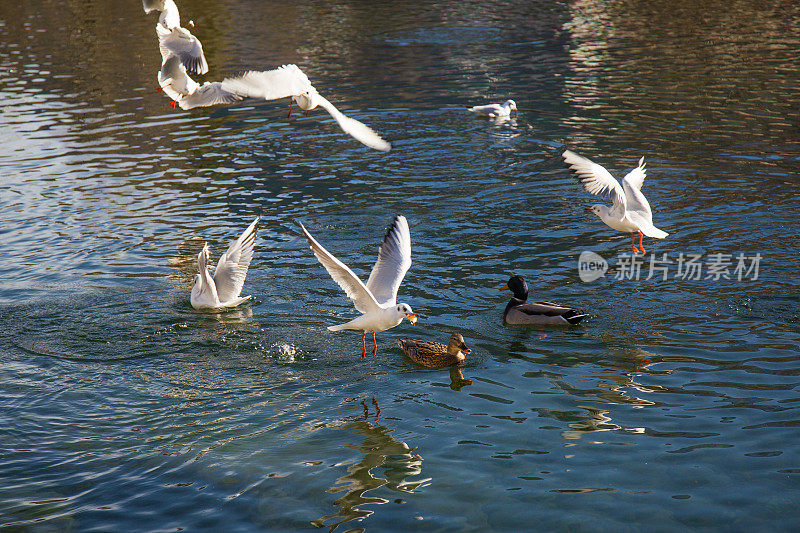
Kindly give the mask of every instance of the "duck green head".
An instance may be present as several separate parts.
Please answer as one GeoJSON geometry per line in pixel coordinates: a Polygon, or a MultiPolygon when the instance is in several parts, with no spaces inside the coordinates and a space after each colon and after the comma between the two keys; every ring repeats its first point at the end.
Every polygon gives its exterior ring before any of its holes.
{"type": "Polygon", "coordinates": [[[527,299],[528,293],[528,289],[527,285],[525,281],[521,276],[517,275],[513,275],[509,280],[506,285],[500,288],[499,290],[509,290],[513,293],[514,297],[523,301],[527,299]]]}

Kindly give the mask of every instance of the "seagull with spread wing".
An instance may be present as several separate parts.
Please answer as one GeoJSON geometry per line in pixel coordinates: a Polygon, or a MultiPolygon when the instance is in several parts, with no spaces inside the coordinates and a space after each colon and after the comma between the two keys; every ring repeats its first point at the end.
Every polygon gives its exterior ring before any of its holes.
{"type": "Polygon", "coordinates": [[[367,332],[372,332],[374,346],[372,350],[373,357],[377,351],[377,343],[374,333],[384,331],[399,325],[405,317],[413,324],[417,322],[417,316],[408,304],[397,302],[397,293],[400,285],[411,264],[411,246],[409,226],[404,216],[397,215],[387,232],[380,247],[377,259],[366,285],[346,266],[315,240],[301,223],[299,224],[314,254],[333,279],[345,292],[361,315],[348,322],[327,327],[330,331],[349,330],[362,330],[362,360],[366,353],[365,337],[367,332]]]}
{"type": "Polygon", "coordinates": [[[305,74],[294,64],[285,65],[269,71],[249,71],[238,77],[226,78],[220,82],[206,82],[201,86],[188,76],[185,66],[175,55],[169,55],[163,63],[158,75],[159,84],[162,90],[174,100],[172,106],[178,105],[184,110],[221,104],[230,104],[245,98],[256,98],[268,100],[290,97],[303,109],[309,110],[321,105],[335,119],[341,129],[366,146],[381,151],[390,151],[391,145],[366,125],[341,113],[332,103],[318,93],[305,74]]]}
{"type": "Polygon", "coordinates": [[[208,243],[206,244],[198,255],[199,273],[195,275],[191,295],[191,305],[197,310],[216,310],[238,306],[251,298],[251,296],[240,297],[241,292],[253,254],[256,232],[260,217],[256,218],[236,241],[231,244],[226,253],[221,256],[212,276],[208,266],[210,260],[208,243]]]}
{"type": "MultiPolygon", "coordinates": [[[[159,21],[156,26],[156,32],[159,42],[159,46],[163,63],[170,54],[177,56],[188,71],[198,74],[205,74],[209,70],[200,41],[185,28],[180,26],[180,17],[177,6],[173,0],[142,0],[144,12],[160,11],[159,21]]],[[[191,20],[188,25],[195,26],[191,20]]]]}
{"type": "Polygon", "coordinates": [[[619,182],[602,166],[593,162],[566,149],[562,156],[565,162],[582,184],[585,190],[594,195],[610,196],[613,206],[598,204],[586,209],[596,214],[607,226],[622,232],[630,232],[632,237],[631,246],[635,255],[639,251],[645,253],[642,243],[643,235],[663,240],[669,234],[653,226],[651,208],[647,200],[640,190],[646,175],[644,167],[644,158],[640,158],[638,166],[631,171],[619,182]],[[635,237],[638,232],[639,238],[639,250],[635,244],[635,237]]]}

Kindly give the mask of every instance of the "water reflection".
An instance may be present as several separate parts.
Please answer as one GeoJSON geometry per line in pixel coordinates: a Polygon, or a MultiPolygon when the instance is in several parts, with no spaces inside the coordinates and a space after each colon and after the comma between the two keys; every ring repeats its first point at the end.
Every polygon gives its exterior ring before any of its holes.
{"type": "MultiPolygon", "coordinates": [[[[329,531],[333,531],[342,524],[354,520],[361,520],[373,514],[375,510],[363,506],[387,504],[389,500],[376,496],[368,496],[368,492],[385,486],[390,490],[402,493],[409,493],[428,483],[431,478],[409,480],[408,477],[421,475],[423,458],[409,445],[392,437],[392,429],[369,420],[373,415],[377,421],[380,410],[374,397],[370,402],[375,410],[370,410],[366,401],[360,403],[364,410],[363,419],[349,421],[338,429],[351,431],[362,438],[360,442],[347,446],[364,454],[363,459],[347,467],[347,474],[337,479],[336,484],[326,491],[331,494],[345,493],[333,502],[340,509],[335,513],[327,515],[311,522],[318,527],[328,527],[329,531]],[[383,477],[372,471],[381,468],[383,477]]],[[[394,503],[402,503],[398,498],[394,503]]]]}
{"type": "Polygon", "coordinates": [[[473,381],[470,379],[464,378],[461,367],[458,365],[452,365],[449,369],[450,381],[450,385],[449,385],[452,390],[459,391],[464,387],[472,385],[473,381]]]}

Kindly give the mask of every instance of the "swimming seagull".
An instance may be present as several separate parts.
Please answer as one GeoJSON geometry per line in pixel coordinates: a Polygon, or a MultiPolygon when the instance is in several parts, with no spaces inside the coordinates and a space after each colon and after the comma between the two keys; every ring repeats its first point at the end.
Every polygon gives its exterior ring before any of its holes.
{"type": "Polygon", "coordinates": [[[162,89],[183,109],[233,103],[247,97],[271,100],[290,97],[303,109],[308,111],[319,105],[328,111],[344,131],[366,146],[381,151],[390,151],[391,145],[366,125],[341,113],[333,104],[319,94],[302,71],[294,64],[285,65],[269,71],[249,71],[238,77],[226,78],[220,82],[207,82],[200,86],[186,74],[186,70],[179,60],[173,56],[169,56],[164,62],[158,76],[159,83],[162,89]]]}
{"type": "MultiPolygon", "coordinates": [[[[156,30],[163,63],[171,53],[177,56],[186,67],[188,71],[197,74],[204,74],[209,71],[200,41],[186,29],[180,26],[180,18],[177,6],[173,0],[142,0],[143,8],[146,14],[156,10],[161,12],[156,30]]],[[[189,24],[192,28],[195,24],[189,20],[189,24]]]]}
{"type": "Polygon", "coordinates": [[[491,104],[479,106],[473,106],[467,110],[480,115],[493,117],[509,117],[511,111],[517,111],[517,107],[515,101],[510,99],[501,104],[491,104]]]}
{"type": "Polygon", "coordinates": [[[651,208],[647,200],[640,190],[646,175],[644,157],[640,159],[638,165],[623,178],[620,184],[604,167],[574,153],[566,149],[562,156],[565,162],[582,184],[585,190],[594,195],[610,196],[612,203],[611,208],[601,204],[597,204],[586,210],[593,212],[608,226],[622,232],[630,232],[632,236],[631,246],[635,256],[638,251],[645,253],[642,243],[643,235],[663,240],[669,234],[653,226],[651,208]],[[637,250],[635,243],[636,232],[639,234],[639,249],[637,250]]]}
{"type": "Polygon", "coordinates": [[[254,220],[237,240],[231,244],[226,253],[221,256],[212,277],[207,265],[210,261],[208,244],[206,244],[198,255],[199,273],[195,275],[190,300],[193,307],[199,310],[212,310],[235,307],[250,299],[252,296],[240,297],[241,292],[252,257],[257,227],[260,220],[260,216],[254,220]]]}
{"type": "Polygon", "coordinates": [[[365,285],[349,268],[330,253],[311,236],[302,223],[298,222],[314,254],[330,275],[345,292],[362,315],[348,322],[327,327],[330,331],[351,330],[362,330],[362,360],[366,353],[365,337],[367,332],[372,332],[374,346],[372,350],[373,357],[377,351],[377,343],[374,333],[384,331],[399,325],[405,317],[413,324],[417,322],[417,316],[408,304],[396,302],[398,289],[411,264],[411,246],[409,226],[404,216],[396,215],[393,223],[388,230],[379,249],[378,258],[365,285]]]}

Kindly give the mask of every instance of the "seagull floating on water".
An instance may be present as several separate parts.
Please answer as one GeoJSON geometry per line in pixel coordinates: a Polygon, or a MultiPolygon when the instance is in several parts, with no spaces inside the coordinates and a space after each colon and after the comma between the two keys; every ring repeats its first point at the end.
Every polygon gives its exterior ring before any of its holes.
{"type": "Polygon", "coordinates": [[[174,100],[172,106],[178,105],[184,110],[221,104],[230,104],[248,97],[272,100],[289,97],[303,109],[307,111],[319,106],[323,107],[336,121],[341,129],[366,146],[381,151],[389,151],[392,145],[383,139],[369,127],[357,120],[345,116],[330,102],[318,93],[304,73],[294,64],[285,65],[269,71],[249,71],[238,77],[226,78],[220,82],[206,82],[201,86],[188,76],[185,66],[176,56],[170,55],[163,63],[158,75],[159,86],[174,100]]]}
{"type": "Polygon", "coordinates": [[[351,330],[362,331],[362,360],[366,353],[365,337],[367,332],[372,332],[374,346],[372,350],[373,357],[377,351],[377,343],[374,333],[384,331],[399,325],[405,317],[413,324],[417,322],[417,316],[408,304],[397,302],[397,293],[400,285],[411,264],[411,246],[409,226],[404,216],[397,215],[387,232],[380,247],[377,260],[365,285],[351,270],[323,247],[314,239],[302,224],[298,222],[314,254],[333,279],[345,292],[362,315],[348,322],[328,327],[330,331],[351,330]]]}
{"type": "Polygon", "coordinates": [[[517,107],[515,101],[510,99],[501,104],[491,104],[479,106],[473,106],[467,110],[480,115],[493,117],[509,117],[511,111],[517,111],[517,107]]]}
{"type": "Polygon", "coordinates": [[[411,339],[399,339],[397,343],[410,359],[416,363],[429,368],[440,368],[460,363],[466,359],[466,355],[472,351],[467,347],[461,334],[454,332],[451,336],[447,345],[435,342],[411,339]]]}
{"type": "Polygon", "coordinates": [[[662,239],[670,234],[653,226],[651,208],[647,200],[640,190],[646,175],[644,157],[640,159],[638,165],[623,178],[621,184],[602,166],[593,162],[566,149],[562,156],[565,162],[582,184],[585,190],[594,195],[610,196],[612,203],[611,208],[600,203],[586,209],[593,212],[608,226],[622,232],[630,232],[632,237],[631,246],[635,255],[639,251],[645,253],[642,243],[643,235],[650,237],[662,239]],[[639,236],[639,249],[637,250],[635,243],[636,232],[639,236]]]}
{"type": "Polygon", "coordinates": [[[513,275],[506,284],[498,290],[511,290],[513,294],[504,311],[504,321],[509,324],[516,325],[533,324],[574,325],[580,322],[586,315],[578,309],[547,302],[527,303],[528,288],[524,279],[518,275],[513,275]]]}
{"type": "Polygon", "coordinates": [[[193,287],[191,293],[191,305],[197,310],[214,310],[235,307],[248,300],[252,296],[240,297],[240,295],[253,254],[256,232],[260,217],[256,218],[236,241],[231,244],[225,254],[221,256],[212,277],[207,265],[210,261],[208,244],[205,244],[198,256],[199,273],[195,275],[193,287]]]}
{"type": "MultiPolygon", "coordinates": [[[[146,14],[156,10],[161,12],[156,28],[163,63],[171,53],[177,56],[189,72],[197,74],[205,74],[209,70],[200,41],[185,28],[180,26],[180,17],[177,6],[173,0],[142,0],[143,8],[146,14]]],[[[190,20],[189,25],[193,27],[194,23],[190,20]]]]}

